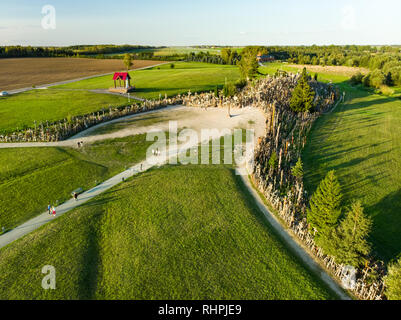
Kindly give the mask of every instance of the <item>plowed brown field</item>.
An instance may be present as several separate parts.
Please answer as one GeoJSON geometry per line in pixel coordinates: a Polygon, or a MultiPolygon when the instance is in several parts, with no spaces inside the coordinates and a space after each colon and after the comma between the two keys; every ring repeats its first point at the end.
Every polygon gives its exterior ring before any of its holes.
{"type": "MultiPolygon", "coordinates": [[[[101,74],[117,71],[121,71],[125,68],[122,60],[112,59],[98,59],[76,58],[14,58],[12,59],[0,59],[0,91],[17,89],[47,84],[101,74]]],[[[163,62],[158,61],[140,60],[135,60],[132,69],[136,69],[156,65],[163,62]]]]}

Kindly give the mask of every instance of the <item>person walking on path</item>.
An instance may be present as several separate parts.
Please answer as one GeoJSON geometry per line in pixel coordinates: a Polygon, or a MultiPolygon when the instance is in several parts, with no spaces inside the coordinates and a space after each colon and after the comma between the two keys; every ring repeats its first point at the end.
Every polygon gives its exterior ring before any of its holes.
{"type": "Polygon", "coordinates": [[[78,201],[78,192],[77,194],[75,191],[74,196],[75,201],[78,201]]]}
{"type": "Polygon", "coordinates": [[[56,215],[56,210],[54,206],[52,208],[52,214],[54,218],[56,215]]]}
{"type": "Polygon", "coordinates": [[[51,207],[50,203],[49,203],[47,208],[49,216],[51,213],[51,207]]]}

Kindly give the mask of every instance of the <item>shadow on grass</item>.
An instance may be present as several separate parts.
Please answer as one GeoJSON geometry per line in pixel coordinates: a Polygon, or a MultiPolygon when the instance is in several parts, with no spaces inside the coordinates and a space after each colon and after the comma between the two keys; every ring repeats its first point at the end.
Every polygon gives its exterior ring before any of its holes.
{"type": "Polygon", "coordinates": [[[401,250],[401,188],[399,190],[388,194],[388,195],[372,206],[366,208],[366,213],[372,217],[373,221],[373,225],[371,239],[376,256],[377,255],[382,259],[388,262],[399,257],[401,250]]]}
{"type": "Polygon", "coordinates": [[[81,261],[82,268],[78,278],[78,292],[79,300],[85,300],[94,299],[95,297],[97,287],[99,270],[100,262],[100,251],[99,240],[100,242],[99,230],[101,215],[94,215],[93,218],[96,221],[92,221],[87,228],[86,233],[87,240],[86,245],[86,249],[82,256],[82,263],[81,261]]]}

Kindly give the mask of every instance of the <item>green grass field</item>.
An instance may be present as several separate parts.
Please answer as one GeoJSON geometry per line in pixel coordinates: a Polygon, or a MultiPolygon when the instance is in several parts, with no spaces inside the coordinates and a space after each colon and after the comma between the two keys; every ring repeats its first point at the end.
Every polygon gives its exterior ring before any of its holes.
{"type": "MultiPolygon", "coordinates": [[[[152,49],[136,49],[129,51],[129,53],[152,52],[154,53],[154,56],[162,57],[169,56],[177,55],[182,56],[189,54],[193,52],[197,54],[197,53],[202,52],[206,53],[208,52],[215,55],[220,55],[222,49],[218,48],[198,48],[192,47],[182,46],[180,47],[171,47],[152,49]]],[[[121,56],[125,54],[123,53],[113,53],[109,54],[104,55],[106,56],[121,56]]]]}
{"type": "Polygon", "coordinates": [[[277,238],[249,197],[242,184],[231,168],[216,166],[176,166],[158,169],[143,173],[25,237],[0,250],[0,299],[326,299],[335,298],[294,256],[277,238]],[[41,270],[45,264],[56,267],[57,289],[45,291],[41,287],[42,275],[41,270]]]}
{"type": "Polygon", "coordinates": [[[401,100],[381,95],[375,95],[363,90],[349,88],[347,92],[347,102],[339,106],[333,113],[322,116],[315,125],[309,139],[303,156],[306,172],[306,180],[309,191],[313,192],[319,182],[329,170],[335,169],[342,185],[346,200],[348,204],[353,200],[361,200],[367,213],[373,218],[374,224],[371,240],[377,255],[386,260],[394,258],[401,253],[401,128],[401,100]]]}
{"type": "MultiPolygon", "coordinates": [[[[310,195],[314,192],[320,181],[332,168],[336,171],[342,185],[346,205],[350,205],[352,200],[360,200],[365,208],[365,212],[371,216],[374,222],[371,240],[376,256],[387,261],[396,258],[401,252],[401,125],[401,111],[400,88],[393,88],[394,93],[391,97],[375,94],[372,90],[360,87],[352,87],[348,82],[349,78],[340,71],[329,73],[319,73],[319,80],[327,82],[331,81],[345,91],[347,102],[339,105],[333,113],[324,115],[317,120],[310,135],[302,156],[305,168],[305,178],[306,186],[310,195]]],[[[273,63],[259,69],[262,74],[274,74],[278,68],[290,72],[301,70],[279,63],[273,63]]]]}
{"type": "MultiPolygon", "coordinates": [[[[164,95],[173,96],[179,94],[186,93],[190,90],[194,92],[209,91],[214,90],[216,86],[221,87],[226,81],[234,81],[240,78],[239,69],[235,66],[218,65],[202,63],[192,63],[180,62],[175,64],[175,68],[171,69],[169,64],[144,70],[130,72],[132,78],[132,82],[136,89],[133,95],[143,98],[150,99],[158,99],[160,94],[164,97],[164,95]]],[[[113,81],[110,80],[110,76],[103,76],[59,86],[55,88],[74,89],[106,89],[113,85],[113,81]]]]}
{"type": "Polygon", "coordinates": [[[47,90],[34,90],[6,97],[0,97],[0,132],[12,132],[17,129],[22,129],[26,127],[34,127],[34,120],[38,124],[45,121],[55,121],[64,119],[70,116],[75,116],[89,113],[113,106],[128,105],[127,98],[106,94],[101,94],[78,90],[63,90],[49,89],[47,90]]]}
{"type": "Polygon", "coordinates": [[[153,142],[146,142],[146,135],[139,135],[131,137],[110,140],[106,140],[85,146],[81,149],[59,148],[0,149],[0,227],[12,228],[45,211],[49,202],[56,205],[57,199],[59,204],[70,198],[71,191],[81,187],[86,190],[124,170],[126,166],[134,164],[144,159],[148,148],[153,142]]]}

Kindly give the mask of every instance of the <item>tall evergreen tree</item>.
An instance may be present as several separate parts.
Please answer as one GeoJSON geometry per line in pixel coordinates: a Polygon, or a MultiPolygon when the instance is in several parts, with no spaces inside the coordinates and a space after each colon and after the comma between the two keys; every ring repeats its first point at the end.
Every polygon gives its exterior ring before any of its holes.
{"type": "Polygon", "coordinates": [[[315,97],[315,93],[308,83],[308,77],[307,72],[305,67],[299,80],[297,85],[292,94],[290,105],[291,109],[296,112],[305,112],[311,109],[313,105],[313,102],[315,97]]]}
{"type": "Polygon", "coordinates": [[[388,274],[385,279],[386,287],[386,295],[389,300],[401,300],[401,257],[397,262],[390,264],[388,270],[388,274]]]}
{"type": "Polygon", "coordinates": [[[253,78],[257,75],[258,71],[258,63],[256,59],[256,55],[252,49],[247,50],[244,49],[241,60],[238,63],[239,68],[241,75],[244,79],[249,79],[253,78]]]}
{"type": "Polygon", "coordinates": [[[303,169],[303,164],[301,158],[299,158],[296,164],[292,169],[292,174],[299,180],[301,180],[304,174],[303,169]]]}
{"type": "Polygon", "coordinates": [[[370,250],[371,249],[367,239],[371,230],[372,223],[371,219],[364,214],[362,205],[359,201],[352,204],[352,205],[345,218],[343,219],[335,232],[333,232],[333,237],[331,242],[332,248],[329,253],[336,257],[336,261],[342,264],[350,265],[357,267],[362,264],[364,260],[363,257],[369,254],[370,250]]]}
{"type": "Polygon", "coordinates": [[[341,214],[341,202],[342,198],[340,185],[334,171],[330,171],[322,181],[315,192],[312,196],[310,202],[310,207],[307,211],[307,220],[311,227],[317,231],[315,239],[318,245],[322,246],[324,250],[327,247],[326,244],[338,223],[338,220],[341,214]]]}

